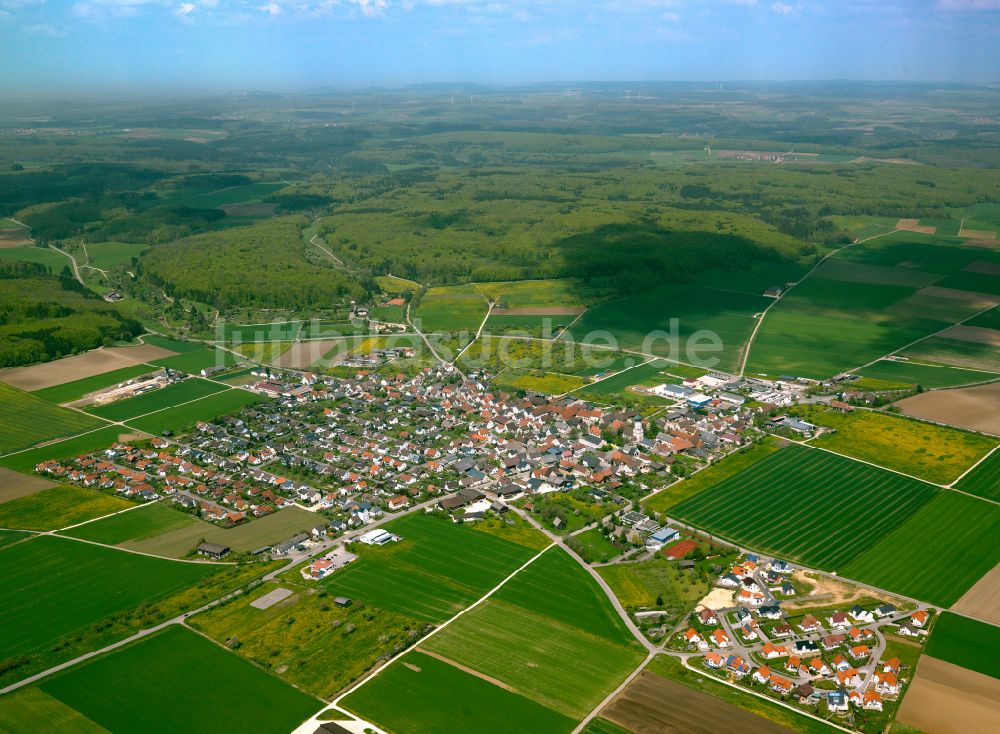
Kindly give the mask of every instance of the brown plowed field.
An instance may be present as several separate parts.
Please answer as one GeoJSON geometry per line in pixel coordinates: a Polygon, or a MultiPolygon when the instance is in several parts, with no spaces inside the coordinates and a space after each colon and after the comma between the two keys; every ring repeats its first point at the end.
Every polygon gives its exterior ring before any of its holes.
{"type": "Polygon", "coordinates": [[[39,477],[19,473],[12,470],[0,467],[0,503],[31,495],[46,489],[57,485],[39,477]]]}
{"type": "Polygon", "coordinates": [[[601,716],[637,734],[717,734],[721,732],[753,732],[757,734],[793,734],[793,730],[753,714],[743,709],[649,672],[643,672],[635,679],[601,711],[601,716]]]}
{"type": "Polygon", "coordinates": [[[100,374],[156,359],[172,356],[175,352],[151,345],[138,345],[94,350],[89,352],[44,363],[22,367],[7,368],[0,370],[0,380],[14,386],[27,391],[33,391],[100,374]]]}
{"type": "Polygon", "coordinates": [[[981,261],[975,261],[963,268],[963,271],[993,275],[1000,275],[1000,263],[996,263],[981,261]]]}
{"type": "Polygon", "coordinates": [[[915,678],[910,684],[896,717],[900,722],[915,727],[926,734],[993,734],[1000,731],[1000,680],[924,655],[921,657],[915,678]]]}
{"type": "Polygon", "coordinates": [[[936,233],[936,226],[930,226],[920,225],[918,219],[900,218],[896,225],[896,229],[921,233],[932,234],[936,233]]]}
{"type": "Polygon", "coordinates": [[[942,337],[963,341],[987,344],[993,346],[1000,346],[1000,331],[986,328],[970,326],[956,325],[939,334],[942,337]]]}
{"type": "Polygon", "coordinates": [[[1000,626],[1000,564],[998,564],[965,593],[952,608],[953,610],[986,620],[1000,626]]]}
{"type": "Polygon", "coordinates": [[[925,392],[895,403],[904,414],[966,428],[1000,435],[1000,381],[971,387],[925,392]]]}
{"type": "Polygon", "coordinates": [[[299,342],[295,343],[272,362],[273,366],[295,369],[306,369],[321,359],[329,352],[339,345],[342,345],[342,353],[346,355],[350,348],[351,343],[344,340],[317,340],[299,342]]]}

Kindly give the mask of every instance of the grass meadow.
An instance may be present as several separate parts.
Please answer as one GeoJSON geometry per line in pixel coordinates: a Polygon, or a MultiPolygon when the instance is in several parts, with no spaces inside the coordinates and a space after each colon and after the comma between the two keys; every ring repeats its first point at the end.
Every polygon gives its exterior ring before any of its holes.
{"type": "Polygon", "coordinates": [[[177,431],[191,426],[199,420],[210,421],[227,414],[235,412],[246,406],[268,399],[262,396],[239,388],[227,389],[223,386],[215,385],[223,389],[189,403],[169,408],[138,418],[128,419],[128,425],[151,434],[158,434],[168,430],[177,431]]]}
{"type": "Polygon", "coordinates": [[[134,507],[134,503],[119,497],[102,493],[95,490],[71,485],[58,485],[37,493],[0,504],[0,527],[43,531],[57,529],[134,507]]]}
{"type": "Polygon", "coordinates": [[[436,517],[411,515],[390,523],[386,528],[403,539],[400,543],[378,548],[364,548],[362,558],[325,579],[323,583],[331,593],[362,599],[368,604],[433,623],[441,623],[477,599],[535,554],[535,550],[491,534],[478,532],[436,517]]]}
{"type": "Polygon", "coordinates": [[[959,481],[956,486],[959,490],[990,499],[1000,501],[1000,452],[994,451],[991,455],[959,481]]]}
{"type": "Polygon", "coordinates": [[[1000,647],[1000,628],[949,612],[943,612],[936,621],[925,649],[925,654],[995,678],[1000,678],[1000,658],[995,654],[1000,647]]]}
{"type": "Polygon", "coordinates": [[[933,486],[825,452],[792,445],[766,457],[749,468],[674,506],[670,514],[715,534],[766,553],[773,553],[822,568],[838,570],[882,538],[935,496],[936,491],[933,486]]]}
{"type": "Polygon", "coordinates": [[[113,426],[90,431],[85,434],[0,458],[0,465],[18,471],[28,473],[32,472],[37,464],[48,459],[60,459],[85,454],[108,446],[117,440],[123,429],[119,426],[113,426]]]}
{"type": "Polygon", "coordinates": [[[288,685],[221,647],[180,626],[173,626],[135,644],[85,663],[42,682],[40,689],[110,731],[179,732],[217,734],[222,718],[226,727],[249,733],[271,734],[277,731],[290,731],[320,708],[320,702],[288,685]]]}
{"type": "Polygon", "coordinates": [[[503,388],[559,395],[579,389],[587,384],[586,380],[578,376],[544,372],[527,372],[515,370],[499,374],[494,380],[494,384],[503,388]]]}
{"type": "Polygon", "coordinates": [[[218,571],[220,567],[163,560],[57,537],[44,536],[0,550],[0,575],[6,582],[0,592],[0,624],[5,631],[0,644],[0,658],[30,654],[44,649],[61,637],[84,629],[120,611],[166,597],[218,571]]]}
{"type": "Polygon", "coordinates": [[[973,384],[1000,378],[1000,373],[996,373],[950,367],[945,365],[927,364],[918,362],[881,360],[857,372],[864,377],[900,384],[919,385],[925,388],[942,388],[973,384]]]}
{"type": "Polygon", "coordinates": [[[845,414],[823,407],[813,405],[796,408],[794,412],[815,425],[831,428],[834,432],[821,435],[811,440],[811,444],[867,461],[939,484],[949,484],[993,449],[999,443],[996,439],[979,434],[879,412],[858,410],[845,414]]]}
{"type": "Polygon", "coordinates": [[[39,443],[76,434],[99,427],[102,421],[73,410],[61,408],[34,395],[0,383],[0,454],[29,448],[39,443]]]}
{"type": "Polygon", "coordinates": [[[694,604],[709,592],[709,583],[698,579],[697,574],[692,570],[680,570],[678,563],[659,557],[654,560],[601,566],[596,570],[612,589],[622,605],[628,607],[657,607],[657,598],[662,597],[667,605],[678,604],[694,604]]]}
{"type": "Polygon", "coordinates": [[[428,289],[421,299],[415,314],[410,315],[422,322],[421,329],[425,332],[455,332],[464,331],[475,334],[488,310],[487,299],[472,285],[437,287],[428,289]]]}
{"type": "Polygon", "coordinates": [[[579,719],[588,713],[641,662],[643,655],[637,650],[586,634],[574,626],[556,622],[550,617],[491,599],[461,617],[420,646],[425,649],[504,683],[516,692],[565,715],[579,719]]]}
{"type": "Polygon", "coordinates": [[[69,536],[111,545],[116,545],[149,539],[180,528],[193,527],[201,528],[204,524],[192,516],[174,509],[163,502],[155,502],[132,510],[74,528],[62,534],[69,536]]]}
{"type": "Polygon", "coordinates": [[[160,367],[165,367],[178,371],[196,375],[203,369],[218,366],[232,366],[236,364],[236,358],[232,353],[212,348],[204,348],[192,351],[152,361],[152,363],[160,367]]]}
{"type": "Polygon", "coordinates": [[[914,598],[949,607],[1000,561],[1000,548],[996,541],[1000,534],[1000,506],[947,490],[941,492],[867,550],[839,569],[843,575],[914,598]]]}
{"type": "Polygon", "coordinates": [[[61,732],[71,732],[75,734],[111,734],[107,730],[97,725],[72,708],[36,688],[25,688],[0,698],[0,730],[7,734],[57,734],[61,732]]]}
{"type": "Polygon", "coordinates": [[[137,396],[115,401],[104,405],[88,407],[86,411],[111,421],[123,421],[201,398],[226,389],[226,387],[206,380],[196,378],[186,380],[137,396]]]}
{"type": "Polygon", "coordinates": [[[93,392],[119,384],[138,376],[154,372],[157,368],[140,364],[112,371],[35,391],[31,394],[53,403],[65,403],[73,401],[93,392]]]}
{"type": "Polygon", "coordinates": [[[481,734],[501,734],[512,731],[539,734],[569,734],[575,727],[577,720],[548,708],[524,696],[496,685],[428,655],[415,651],[408,654],[342,700],[341,705],[359,716],[393,732],[420,732],[424,734],[455,734],[459,732],[477,732],[481,734]]]}

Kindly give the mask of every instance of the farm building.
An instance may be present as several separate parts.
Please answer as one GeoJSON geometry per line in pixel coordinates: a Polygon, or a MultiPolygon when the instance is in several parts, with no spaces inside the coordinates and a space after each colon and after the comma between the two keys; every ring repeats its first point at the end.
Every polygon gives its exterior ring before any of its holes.
{"type": "Polygon", "coordinates": [[[218,560],[224,557],[230,553],[230,547],[218,544],[205,542],[199,545],[197,551],[200,555],[218,560]]]}

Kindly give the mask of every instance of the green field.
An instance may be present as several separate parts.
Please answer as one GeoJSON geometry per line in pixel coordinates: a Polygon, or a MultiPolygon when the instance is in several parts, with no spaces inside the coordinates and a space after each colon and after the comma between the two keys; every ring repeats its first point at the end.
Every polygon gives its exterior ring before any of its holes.
{"type": "Polygon", "coordinates": [[[761,296],[690,285],[665,285],[601,304],[587,311],[572,329],[573,338],[586,341],[590,332],[605,330],[614,335],[620,348],[637,350],[700,366],[728,371],[738,370],[743,346],[755,325],[754,315],[761,312],[771,303],[771,299],[761,296]],[[721,351],[714,349],[709,342],[692,338],[701,330],[713,333],[721,339],[721,351]],[[672,344],[667,334],[677,336],[677,345],[672,344]],[[672,328],[671,319],[677,319],[677,328],[672,328]]]}
{"type": "Polygon", "coordinates": [[[428,289],[421,299],[415,314],[411,313],[411,317],[421,321],[420,329],[426,332],[442,332],[452,334],[464,331],[471,335],[475,334],[488,310],[487,299],[477,291],[474,285],[438,287],[428,289]]]}
{"type": "Polygon", "coordinates": [[[30,245],[24,245],[16,247],[0,248],[0,262],[12,260],[17,261],[38,263],[46,267],[53,273],[59,273],[69,262],[65,256],[51,249],[38,247],[30,245]]]}
{"type": "Polygon", "coordinates": [[[234,638],[240,641],[237,653],[274,672],[301,689],[322,697],[331,697],[374,665],[383,656],[388,656],[414,642],[411,634],[424,634],[424,623],[368,605],[354,604],[346,608],[337,607],[329,596],[321,596],[301,587],[301,577],[295,572],[299,585],[269,582],[236,599],[190,618],[188,623],[222,644],[234,638]],[[257,609],[250,603],[280,587],[296,593],[265,609],[257,609]]]}
{"type": "Polygon", "coordinates": [[[226,324],[223,333],[223,341],[243,343],[278,341],[292,341],[308,323],[298,320],[241,325],[237,324],[226,324]]]}
{"type": "Polygon", "coordinates": [[[965,325],[983,328],[996,329],[1000,330],[1000,305],[991,310],[965,322],[965,325]]]}
{"type": "Polygon", "coordinates": [[[140,364],[128,367],[35,391],[31,394],[53,403],[64,403],[76,400],[92,392],[116,385],[138,376],[154,372],[157,368],[140,364]]]}
{"type": "Polygon", "coordinates": [[[150,539],[176,529],[190,527],[209,527],[192,516],[174,509],[162,501],[138,507],[133,510],[81,526],[63,533],[65,535],[110,545],[117,545],[150,539]]]}
{"type": "Polygon", "coordinates": [[[585,569],[567,553],[557,548],[548,551],[501,588],[491,599],[522,608],[530,612],[542,615],[560,624],[576,627],[589,635],[622,645],[635,645],[633,637],[611,605],[603,591],[585,569]]]}
{"type": "Polygon", "coordinates": [[[672,507],[671,514],[706,530],[762,552],[775,554],[826,569],[839,569],[902,523],[937,494],[933,486],[822,451],[791,445],[759,461],[748,469],[672,507]]]}
{"type": "Polygon", "coordinates": [[[236,364],[237,359],[232,353],[212,348],[204,348],[194,351],[190,351],[173,356],[155,360],[150,362],[160,367],[167,367],[171,369],[196,375],[203,369],[218,366],[230,367],[236,364]]]}
{"type": "Polygon", "coordinates": [[[662,598],[667,606],[679,604],[692,605],[705,596],[709,590],[709,584],[698,579],[697,574],[692,570],[680,570],[678,564],[660,557],[653,560],[634,563],[624,563],[598,567],[598,572],[612,589],[622,605],[628,607],[643,607],[658,608],[657,599],[662,598]]]}
{"type": "MultiPolygon", "coordinates": [[[[988,286],[976,273],[963,272],[963,268],[976,261],[1000,262],[995,253],[965,246],[952,237],[898,231],[866,243],[841,250],[781,299],[766,317],[751,350],[747,368],[751,373],[799,375],[821,379],[863,365],[956,322],[972,317],[982,308],[981,298],[955,298],[946,293],[921,290],[927,285],[973,291],[988,286]]],[[[978,367],[982,365],[954,362],[960,366],[978,367]]]]}
{"type": "Polygon", "coordinates": [[[480,283],[474,283],[475,289],[488,298],[503,304],[507,308],[513,309],[528,308],[553,308],[557,307],[580,308],[600,297],[601,293],[593,290],[578,282],[567,279],[552,279],[548,280],[533,280],[480,283]]]}
{"type": "Polygon", "coordinates": [[[990,499],[1000,501],[1000,452],[994,451],[988,458],[983,461],[957,483],[956,487],[963,491],[990,499]]]}
{"type": "Polygon", "coordinates": [[[376,276],[375,280],[378,285],[385,293],[394,294],[401,294],[413,291],[419,288],[419,284],[412,281],[389,275],[384,275],[380,276],[376,276]]]}
{"type": "MultiPolygon", "coordinates": [[[[238,552],[248,552],[283,541],[297,534],[307,531],[318,523],[317,517],[312,513],[297,507],[289,507],[232,528],[223,528],[191,517],[192,521],[154,535],[148,535],[138,528],[141,537],[118,541],[123,547],[157,555],[182,557],[196,547],[202,540],[226,545],[238,552]]],[[[108,534],[120,534],[125,531],[118,530],[115,522],[108,534]]],[[[105,532],[103,527],[93,532],[105,532]]],[[[101,521],[100,525],[108,521],[101,521]]]]}
{"type": "Polygon", "coordinates": [[[959,367],[1000,373],[1000,348],[987,344],[952,339],[941,336],[935,336],[924,340],[901,351],[900,354],[909,358],[938,362],[959,367]]]}
{"type": "Polygon", "coordinates": [[[5,631],[0,646],[0,658],[24,655],[41,651],[63,636],[83,630],[117,612],[166,597],[217,571],[222,567],[157,559],[57,537],[45,536],[0,550],[0,574],[6,582],[0,592],[0,624],[5,631]]]}
{"type": "Polygon", "coordinates": [[[170,200],[174,206],[182,203],[186,206],[200,208],[215,208],[230,204],[259,201],[268,195],[285,187],[286,184],[279,182],[275,183],[260,182],[233,186],[206,193],[187,195],[182,198],[170,200]]]}
{"type": "Polygon", "coordinates": [[[658,380],[665,382],[669,379],[661,373],[671,367],[670,363],[664,360],[654,359],[624,370],[577,391],[579,397],[597,402],[604,402],[619,397],[637,400],[647,399],[660,400],[665,404],[673,402],[656,396],[646,396],[630,392],[628,388],[635,385],[651,385],[659,384],[658,380]]]}
{"type": "Polygon", "coordinates": [[[92,722],[78,712],[36,688],[25,688],[0,698],[0,730],[6,734],[61,734],[69,731],[75,734],[110,734],[107,730],[92,722]]]}
{"type": "Polygon", "coordinates": [[[558,712],[579,719],[587,714],[641,662],[643,653],[585,633],[575,626],[555,621],[550,617],[490,599],[459,618],[440,633],[422,643],[421,647],[500,681],[519,693],[558,712]]]}
{"type": "Polygon", "coordinates": [[[951,491],[943,491],[864,552],[841,568],[843,575],[918,599],[949,607],[1000,561],[1000,545],[995,541],[1000,535],[1000,506],[951,491]]]}
{"type": "Polygon", "coordinates": [[[814,405],[797,407],[793,412],[816,425],[831,428],[834,432],[821,435],[811,440],[811,444],[940,484],[947,484],[955,480],[996,446],[997,440],[983,435],[883,413],[865,410],[856,410],[847,414],[814,405]]]}
{"type": "Polygon", "coordinates": [[[105,405],[89,407],[87,411],[112,421],[121,421],[140,416],[201,398],[226,389],[226,387],[206,380],[196,378],[185,380],[138,396],[112,402],[105,405]]]}
{"type": "Polygon", "coordinates": [[[996,654],[1000,646],[1000,627],[980,622],[949,612],[943,612],[935,623],[924,652],[928,655],[995,678],[1000,678],[1000,660],[996,654]]]}
{"type": "Polygon", "coordinates": [[[194,341],[185,341],[173,339],[155,334],[146,334],[142,336],[143,343],[154,345],[180,354],[199,351],[205,348],[204,344],[194,341]]]}
{"type": "Polygon", "coordinates": [[[527,336],[551,338],[577,318],[577,314],[551,315],[512,314],[494,313],[488,317],[483,333],[492,334],[504,334],[513,333],[520,336],[527,336]]]}
{"type": "MultiPolygon", "coordinates": [[[[85,243],[86,252],[88,257],[83,260],[86,264],[98,269],[107,270],[120,266],[127,266],[131,264],[132,259],[136,258],[149,248],[149,245],[118,242],[104,242],[100,243],[85,243]]],[[[77,260],[82,261],[78,255],[77,260]]]]}
{"type": "Polygon", "coordinates": [[[668,486],[642,501],[642,505],[647,513],[662,513],[683,500],[693,496],[743,471],[778,450],[776,442],[767,440],[752,444],[732,453],[683,480],[668,486]]]}
{"type": "Polygon", "coordinates": [[[587,384],[586,380],[578,376],[543,372],[527,372],[514,370],[502,373],[494,379],[494,384],[501,388],[543,393],[553,395],[561,395],[576,390],[587,384]]]}
{"type": "Polygon", "coordinates": [[[1000,378],[1000,373],[986,372],[918,362],[882,360],[858,371],[863,377],[901,384],[919,385],[925,388],[936,388],[951,387],[982,382],[1000,378]]]}
{"type": "Polygon", "coordinates": [[[0,504],[0,527],[37,530],[53,530],[89,520],[133,507],[134,503],[119,497],[102,493],[95,490],[69,485],[59,485],[34,494],[0,504]]]}
{"type": "Polygon", "coordinates": [[[266,397],[238,388],[229,389],[215,383],[211,383],[222,390],[192,402],[163,410],[140,418],[128,419],[128,425],[151,434],[158,434],[168,430],[176,431],[190,427],[199,420],[210,421],[222,416],[236,412],[246,406],[266,400],[266,397]]]}
{"type": "Polygon", "coordinates": [[[183,732],[213,734],[219,731],[220,714],[225,717],[226,726],[245,732],[269,733],[292,730],[319,708],[320,702],[271,676],[223,648],[179,626],[173,626],[133,645],[73,668],[41,683],[38,688],[110,731],[183,732]],[[195,671],[202,671],[211,676],[210,695],[206,695],[206,679],[195,671]],[[220,710],[222,700],[237,703],[220,710]]]}
{"type": "Polygon", "coordinates": [[[29,448],[39,443],[80,433],[100,426],[104,422],[72,410],[61,408],[32,394],[22,391],[0,382],[0,454],[29,448]]]}
{"type": "Polygon", "coordinates": [[[24,540],[31,537],[31,534],[12,530],[0,530],[0,548],[2,548],[13,543],[24,540]]]}
{"type": "Polygon", "coordinates": [[[460,732],[476,732],[482,734],[504,734],[510,732],[530,732],[534,734],[568,734],[576,726],[576,719],[560,714],[533,701],[422,653],[412,651],[343,699],[341,703],[345,708],[391,732],[420,732],[424,734],[456,734],[460,732]]]}
{"type": "Polygon", "coordinates": [[[370,318],[377,321],[381,321],[393,323],[400,323],[405,324],[405,315],[406,305],[374,305],[370,311],[370,318]]]}
{"type": "Polygon", "coordinates": [[[491,534],[479,532],[443,519],[414,514],[389,523],[385,528],[403,538],[401,543],[370,549],[362,547],[363,557],[321,582],[333,593],[364,600],[368,604],[433,623],[443,622],[477,599],[535,554],[535,550],[491,534]]]}
{"type": "Polygon", "coordinates": [[[628,546],[614,544],[596,527],[573,536],[582,544],[581,557],[589,563],[605,562],[621,554],[628,546]]]}
{"type": "Polygon", "coordinates": [[[22,472],[31,473],[39,462],[49,459],[61,459],[89,453],[104,448],[117,441],[122,432],[122,428],[118,426],[110,427],[91,431],[83,435],[50,444],[37,448],[0,458],[0,465],[22,472]]]}

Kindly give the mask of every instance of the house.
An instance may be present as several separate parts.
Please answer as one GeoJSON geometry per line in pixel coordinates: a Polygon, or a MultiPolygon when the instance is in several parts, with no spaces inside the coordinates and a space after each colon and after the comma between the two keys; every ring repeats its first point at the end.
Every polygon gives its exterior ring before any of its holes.
{"type": "Polygon", "coordinates": [[[836,629],[839,628],[846,628],[850,627],[849,619],[847,614],[842,612],[834,612],[828,617],[828,621],[831,627],[836,629]]]}
{"type": "Polygon", "coordinates": [[[224,557],[230,553],[230,547],[213,543],[206,542],[199,545],[197,549],[198,554],[207,557],[218,560],[224,557]]]}
{"type": "Polygon", "coordinates": [[[757,640],[758,636],[757,632],[748,625],[744,625],[744,626],[740,628],[740,634],[745,641],[750,641],[757,640]]]}
{"type": "Polygon", "coordinates": [[[831,674],[830,670],[820,657],[814,657],[810,662],[808,667],[811,675],[827,677],[831,674]]]}
{"type": "Polygon", "coordinates": [[[783,696],[787,695],[792,691],[794,684],[792,680],[781,676],[773,675],[771,677],[771,689],[783,696]]]}
{"type": "Polygon", "coordinates": [[[861,678],[857,669],[850,667],[843,670],[838,670],[835,675],[839,686],[844,687],[852,687],[861,685],[861,678]]]}
{"type": "Polygon", "coordinates": [[[771,637],[784,637],[791,636],[794,632],[793,628],[787,622],[773,627],[770,634],[771,637]]]}
{"type": "Polygon", "coordinates": [[[309,577],[315,580],[319,580],[323,578],[331,572],[336,569],[336,565],[334,561],[327,559],[317,559],[310,564],[309,569],[309,577]]]}
{"type": "Polygon", "coordinates": [[[819,630],[821,626],[819,620],[812,615],[808,613],[797,626],[804,632],[813,632],[819,630]]]}
{"type": "Polygon", "coordinates": [[[863,706],[866,710],[883,711],[883,704],[882,697],[876,690],[869,690],[863,694],[863,706]]]}
{"type": "Polygon", "coordinates": [[[722,648],[730,646],[731,642],[729,637],[723,629],[717,627],[711,634],[711,640],[717,647],[722,648]]]}
{"type": "Polygon", "coordinates": [[[760,653],[765,659],[773,659],[779,657],[783,657],[788,655],[788,649],[783,646],[777,646],[772,643],[768,642],[761,648],[760,653]]]}
{"type": "Polygon", "coordinates": [[[803,683],[794,690],[794,696],[801,704],[812,705],[819,701],[819,694],[813,686],[809,683],[803,683]]]}
{"type": "Polygon", "coordinates": [[[829,651],[837,648],[845,641],[846,637],[844,634],[832,634],[834,635],[829,635],[823,638],[821,642],[823,649],[829,651]]]}
{"type": "Polygon", "coordinates": [[[753,673],[752,679],[756,682],[766,684],[771,678],[771,672],[767,666],[762,666],[753,673]]]}
{"type": "Polygon", "coordinates": [[[704,608],[699,613],[699,618],[702,624],[710,625],[718,623],[718,619],[714,610],[708,608],[704,608]]]}
{"type": "Polygon", "coordinates": [[[758,611],[759,616],[769,619],[780,619],[782,615],[780,606],[776,605],[767,605],[765,606],[761,606],[758,611]]]}
{"type": "Polygon", "coordinates": [[[750,666],[739,656],[732,655],[727,658],[726,663],[726,668],[732,672],[737,678],[742,678],[750,672],[750,666]]]}
{"type": "Polygon", "coordinates": [[[338,596],[333,599],[335,605],[342,608],[346,608],[352,604],[352,600],[349,598],[341,596],[338,596]]]}
{"type": "Polygon", "coordinates": [[[715,652],[708,652],[704,658],[704,666],[712,668],[721,668],[724,663],[723,657],[715,652]]]}
{"type": "Polygon", "coordinates": [[[860,623],[871,623],[874,619],[874,614],[870,611],[865,609],[859,605],[855,605],[850,611],[851,618],[860,623]]]}
{"type": "Polygon", "coordinates": [[[849,702],[846,690],[842,689],[834,691],[829,691],[826,695],[826,701],[827,707],[830,712],[846,712],[849,708],[849,702]]]}
{"type": "Polygon", "coordinates": [[[883,671],[888,672],[898,673],[901,665],[900,660],[896,657],[889,660],[882,663],[882,667],[883,671]]]}
{"type": "Polygon", "coordinates": [[[874,613],[879,619],[895,614],[897,610],[895,606],[891,604],[887,603],[882,605],[881,605],[875,609],[874,613]]]}
{"type": "Polygon", "coordinates": [[[843,671],[848,669],[852,667],[851,663],[847,659],[844,655],[838,654],[832,662],[834,669],[838,671],[843,671]]]}
{"type": "Polygon", "coordinates": [[[686,641],[690,644],[700,644],[703,640],[699,633],[693,628],[689,628],[684,634],[686,641]]]}
{"type": "Polygon", "coordinates": [[[900,691],[900,686],[896,674],[890,671],[876,671],[873,677],[875,684],[875,690],[881,694],[890,695],[897,695],[900,691]]]}
{"type": "Polygon", "coordinates": [[[870,655],[870,648],[866,645],[861,645],[850,648],[849,654],[856,660],[860,660],[867,659],[870,655]]]}
{"type": "Polygon", "coordinates": [[[913,613],[910,618],[910,623],[917,628],[923,628],[927,623],[929,616],[928,612],[925,610],[920,610],[913,613]]]}
{"type": "Polygon", "coordinates": [[[811,655],[819,652],[819,645],[811,640],[799,640],[794,643],[794,649],[796,653],[806,655],[811,655]]]}

